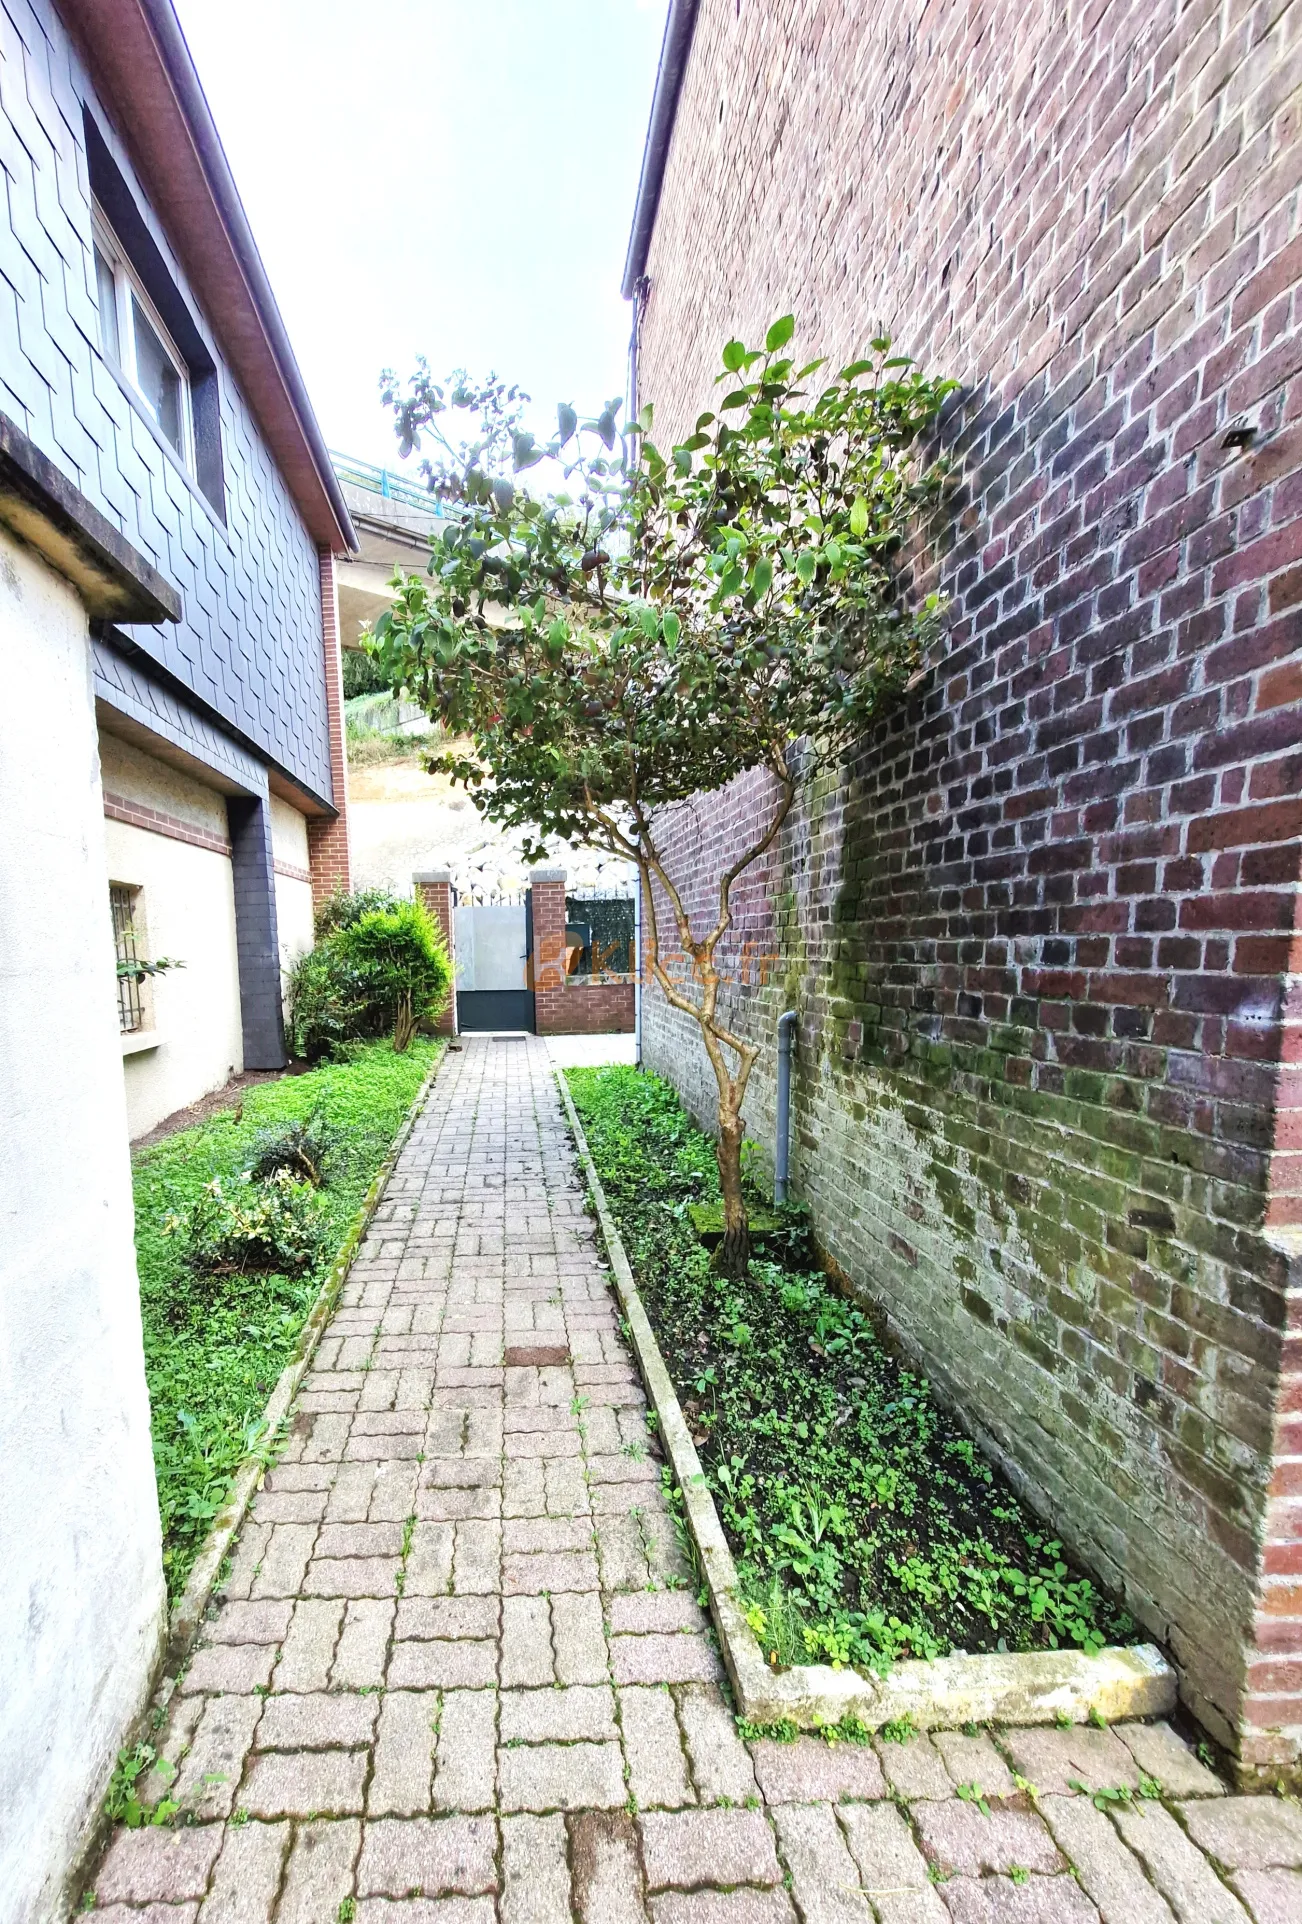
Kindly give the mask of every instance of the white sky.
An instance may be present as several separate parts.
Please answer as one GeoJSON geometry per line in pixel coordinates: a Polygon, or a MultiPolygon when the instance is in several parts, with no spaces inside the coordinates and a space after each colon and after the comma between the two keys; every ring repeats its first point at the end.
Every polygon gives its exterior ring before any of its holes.
{"type": "Polygon", "coordinates": [[[664,0],[176,0],[176,5],[323,431],[332,448],[396,467],[396,441],[376,388],[381,367],[407,374],[421,352],[437,377],[458,365],[520,383],[534,396],[537,431],[550,432],[558,399],[588,410],[623,390],[631,313],[619,290],[666,8],[664,0]]]}

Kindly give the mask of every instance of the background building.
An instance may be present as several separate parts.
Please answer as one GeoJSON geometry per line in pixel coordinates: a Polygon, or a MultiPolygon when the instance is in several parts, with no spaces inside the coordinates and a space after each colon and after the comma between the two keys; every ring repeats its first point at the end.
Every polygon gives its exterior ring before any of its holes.
{"type": "MultiPolygon", "coordinates": [[[[770,1045],[781,1008],[801,1011],[794,1168],[822,1240],[1034,1503],[1173,1651],[1193,1711],[1249,1765],[1296,1767],[1302,1739],[1302,1463],[1295,975],[1302,724],[1302,335],[1299,331],[1298,7],[1026,0],[902,9],[883,0],[673,1],[630,253],[639,401],[653,401],[662,446],[708,404],[720,344],[794,310],[797,351],[846,363],[876,334],[964,388],[945,432],[965,485],[952,543],[929,577],[951,597],[947,649],[918,688],[793,818],[764,868],[739,886],[728,1020],[770,1045]]],[[[759,800],[757,775],[665,831],[671,866],[692,874],[697,909],[759,800]]],[[[643,1052],[708,1120],[715,1091],[693,1027],[647,990],[643,1052]]],[[[774,1048],[751,1085],[750,1133],[772,1143],[774,1048]]]]}
{"type": "Polygon", "coordinates": [[[51,1917],[118,1748],[144,1699],[166,1622],[133,1248],[127,1138],[242,1069],[282,1066],[281,966],[311,939],[311,900],[349,878],[334,557],[354,542],[349,519],[169,0],[1,0],[0,42],[0,652],[6,683],[0,718],[0,968],[0,1122],[4,1137],[0,1274],[0,1622],[0,1918],[51,1917]],[[171,957],[185,966],[140,983],[115,977],[116,959],[171,957]]]}

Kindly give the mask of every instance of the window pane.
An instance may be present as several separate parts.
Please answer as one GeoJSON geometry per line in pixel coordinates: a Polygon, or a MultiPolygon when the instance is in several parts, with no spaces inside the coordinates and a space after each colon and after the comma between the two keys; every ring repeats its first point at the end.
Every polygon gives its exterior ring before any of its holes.
{"type": "Polygon", "coordinates": [[[132,301],[137,384],[159,428],[179,455],[183,453],[181,385],[180,376],[156,331],[133,294],[132,301]]]}
{"type": "MultiPolygon", "coordinates": [[[[110,899],[118,970],[139,960],[135,932],[132,921],[135,891],[124,886],[110,884],[110,899]]],[[[118,973],[117,983],[120,1029],[124,1034],[139,1031],[143,1026],[143,1005],[140,977],[118,973]]]]}
{"type": "Polygon", "coordinates": [[[112,266],[99,248],[95,246],[94,253],[97,284],[101,349],[108,357],[120,364],[121,358],[115,280],[112,266]]]}

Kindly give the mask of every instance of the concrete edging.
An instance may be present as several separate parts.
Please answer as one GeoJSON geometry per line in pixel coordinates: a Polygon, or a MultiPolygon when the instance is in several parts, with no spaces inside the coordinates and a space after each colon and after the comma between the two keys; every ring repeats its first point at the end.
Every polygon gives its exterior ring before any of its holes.
{"type": "MultiPolygon", "coordinates": [[[[446,1044],[439,1052],[365,1194],[300,1333],[293,1353],[282,1371],[263,1413],[267,1436],[273,1439],[291,1404],[335,1306],[346,1276],[399,1156],[427,1102],[447,1053],[446,1044]]],[[[221,1566],[269,1464],[262,1452],[248,1456],[236,1472],[229,1497],[214,1520],[170,1618],[162,1667],[164,1674],[152,1697],[156,1704],[166,1705],[207,1610],[221,1566]]]]}
{"type": "Polygon", "coordinates": [[[852,1717],[873,1728],[907,1717],[922,1729],[990,1722],[1026,1724],[1087,1721],[1093,1713],[1109,1722],[1163,1715],[1175,1708],[1177,1676],[1154,1644],[1107,1648],[1093,1656],[1074,1650],[900,1661],[880,1681],[826,1665],[798,1665],[780,1673],[770,1669],[738,1599],[736,1569],[694,1445],[639,1292],[562,1071],[554,1069],[570,1127],[593,1201],[641,1374],[658,1418],[660,1435],[683,1498],[739,1714],[756,1725],[786,1722],[814,1729],[852,1717]]]}

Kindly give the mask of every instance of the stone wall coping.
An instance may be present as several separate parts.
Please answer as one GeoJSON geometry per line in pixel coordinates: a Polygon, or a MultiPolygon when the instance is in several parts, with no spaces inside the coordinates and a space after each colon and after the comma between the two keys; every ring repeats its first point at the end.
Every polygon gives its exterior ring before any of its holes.
{"type": "Polygon", "coordinates": [[[414,884],[418,886],[425,885],[451,884],[453,880],[453,874],[451,869],[446,867],[440,867],[426,871],[414,872],[412,878],[414,884]]]}

